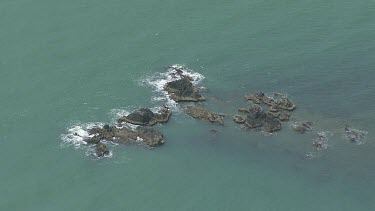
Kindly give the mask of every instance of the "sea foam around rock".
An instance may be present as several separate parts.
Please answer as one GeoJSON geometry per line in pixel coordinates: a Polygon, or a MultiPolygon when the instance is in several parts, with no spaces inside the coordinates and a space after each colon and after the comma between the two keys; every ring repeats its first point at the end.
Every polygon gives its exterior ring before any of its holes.
{"type": "Polygon", "coordinates": [[[152,101],[157,102],[161,102],[170,108],[175,111],[178,110],[178,105],[175,101],[171,99],[166,91],[164,91],[164,88],[167,83],[178,80],[185,76],[193,80],[192,81],[193,85],[199,85],[203,81],[205,77],[201,74],[194,71],[184,66],[185,65],[176,64],[168,67],[166,72],[160,73],[156,73],[150,76],[145,77],[140,79],[140,84],[144,86],[148,86],[152,87],[153,91],[156,94],[152,97],[152,101]]]}

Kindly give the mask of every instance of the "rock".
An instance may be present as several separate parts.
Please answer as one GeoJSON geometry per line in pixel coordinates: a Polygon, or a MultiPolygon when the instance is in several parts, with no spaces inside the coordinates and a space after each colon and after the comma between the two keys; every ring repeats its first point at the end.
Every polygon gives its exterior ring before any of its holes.
{"type": "Polygon", "coordinates": [[[278,104],[273,104],[270,108],[270,112],[278,112],[279,110],[278,104]]]}
{"type": "Polygon", "coordinates": [[[292,101],[287,98],[287,95],[279,93],[274,93],[274,97],[270,97],[261,92],[254,94],[249,94],[245,96],[245,99],[251,101],[256,104],[261,104],[261,102],[269,106],[271,106],[270,111],[273,112],[278,112],[280,109],[289,111],[293,111],[296,107],[296,106],[292,101]]]}
{"type": "MultiPolygon", "coordinates": [[[[234,120],[238,123],[245,123],[245,125],[249,128],[261,128],[264,130],[262,131],[271,132],[277,131],[281,129],[281,124],[277,117],[264,111],[262,107],[258,105],[254,105],[250,108],[245,110],[247,114],[246,118],[242,116],[238,115],[234,116],[234,120]]],[[[244,108],[243,111],[245,111],[244,108]]]]}
{"type": "Polygon", "coordinates": [[[269,114],[277,118],[281,121],[288,121],[290,117],[290,114],[288,112],[281,110],[282,111],[274,112],[268,112],[269,114]]]}
{"type": "Polygon", "coordinates": [[[114,136],[114,129],[118,129],[113,126],[105,125],[104,124],[103,128],[97,127],[89,129],[88,132],[90,136],[93,135],[93,136],[87,139],[86,142],[89,144],[97,144],[101,141],[99,140],[109,140],[113,138],[114,136]]]}
{"type": "Polygon", "coordinates": [[[249,113],[249,109],[245,108],[239,108],[238,111],[244,113],[249,113]]]}
{"type": "Polygon", "coordinates": [[[160,113],[154,113],[149,109],[145,108],[141,108],[141,109],[134,111],[130,114],[127,116],[121,117],[118,121],[119,123],[123,122],[127,122],[136,125],[140,125],[144,126],[146,125],[150,126],[154,125],[158,123],[164,123],[168,121],[171,115],[171,113],[168,108],[163,108],[158,112],[160,113]]]}
{"type": "Polygon", "coordinates": [[[263,131],[268,132],[273,132],[281,130],[281,125],[280,121],[276,118],[275,118],[271,115],[267,113],[265,118],[262,121],[262,127],[263,131]]]}
{"type": "Polygon", "coordinates": [[[164,144],[163,135],[163,134],[156,130],[152,128],[146,127],[147,128],[142,128],[138,130],[138,136],[142,139],[145,144],[151,147],[155,147],[164,144]]]}
{"type": "Polygon", "coordinates": [[[183,101],[189,101],[194,102],[203,101],[206,99],[201,95],[200,95],[198,90],[187,77],[183,77],[183,78],[178,80],[167,83],[164,89],[170,95],[171,99],[175,100],[176,102],[183,101]]]}
{"type": "Polygon", "coordinates": [[[278,101],[278,106],[279,108],[284,110],[293,111],[296,107],[294,103],[287,98],[282,98],[281,101],[278,101]]]}
{"type": "Polygon", "coordinates": [[[308,131],[312,130],[313,123],[311,122],[303,122],[299,123],[295,122],[292,127],[294,131],[295,131],[302,134],[308,131]]]}
{"type": "Polygon", "coordinates": [[[251,101],[255,104],[261,104],[261,100],[256,97],[256,96],[252,94],[247,94],[249,95],[245,95],[245,99],[249,101],[251,101]]]}
{"type": "Polygon", "coordinates": [[[89,130],[89,135],[94,135],[85,142],[92,144],[99,144],[101,140],[106,140],[119,143],[124,143],[126,144],[137,141],[138,137],[142,138],[144,143],[149,146],[152,147],[158,146],[164,143],[163,134],[156,130],[148,127],[144,128],[138,128],[134,131],[125,127],[121,128],[117,128],[113,126],[109,126],[109,128],[101,128],[97,127],[89,130]]]}
{"type": "Polygon", "coordinates": [[[275,102],[273,99],[265,95],[264,95],[262,99],[263,103],[264,103],[270,106],[273,106],[275,102]]]}
{"type": "Polygon", "coordinates": [[[244,116],[239,115],[235,115],[234,114],[233,119],[236,123],[245,123],[246,119],[244,116]]]}
{"type": "Polygon", "coordinates": [[[317,134],[317,137],[313,139],[313,143],[312,145],[315,149],[320,150],[327,149],[328,147],[328,140],[326,136],[323,132],[321,132],[317,134]]]}
{"type": "Polygon", "coordinates": [[[172,113],[169,109],[164,107],[164,108],[160,109],[158,113],[154,113],[154,117],[153,121],[150,122],[152,123],[156,123],[154,124],[160,123],[164,123],[168,122],[172,114],[172,113]]]}
{"type": "Polygon", "coordinates": [[[95,153],[97,157],[103,157],[109,155],[110,153],[106,145],[102,143],[97,143],[95,147],[95,153]]]}
{"type": "Polygon", "coordinates": [[[224,125],[224,123],[221,116],[219,114],[211,112],[204,108],[200,107],[188,106],[185,110],[186,114],[194,118],[204,119],[214,123],[214,122],[221,125],[224,125]]]}

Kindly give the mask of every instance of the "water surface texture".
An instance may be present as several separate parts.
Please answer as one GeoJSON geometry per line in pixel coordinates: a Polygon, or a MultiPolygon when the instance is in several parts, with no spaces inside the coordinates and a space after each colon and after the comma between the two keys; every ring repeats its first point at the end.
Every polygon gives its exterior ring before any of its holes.
{"type": "Polygon", "coordinates": [[[375,144],[374,140],[375,122],[375,2],[368,0],[357,1],[337,0],[272,0],[204,1],[140,0],[134,1],[64,0],[1,0],[0,5],[0,127],[0,210],[241,210],[332,211],[375,210],[375,144]],[[254,131],[244,131],[228,117],[225,126],[214,125],[188,117],[176,108],[170,123],[156,127],[164,133],[166,144],[152,150],[136,145],[110,145],[112,157],[98,160],[91,156],[89,147],[63,139],[69,129],[95,123],[100,124],[113,123],[117,115],[142,107],[154,107],[164,103],[152,82],[171,64],[182,64],[204,77],[200,84],[208,88],[203,105],[211,110],[234,115],[237,108],[248,105],[243,98],[245,94],[258,91],[287,93],[299,108],[291,116],[296,120],[314,121],[316,130],[328,133],[328,149],[317,152],[311,147],[314,134],[301,135],[292,131],[286,122],[281,131],[270,136],[254,131]],[[344,137],[343,129],[346,124],[369,133],[362,144],[349,143],[344,137]]]}

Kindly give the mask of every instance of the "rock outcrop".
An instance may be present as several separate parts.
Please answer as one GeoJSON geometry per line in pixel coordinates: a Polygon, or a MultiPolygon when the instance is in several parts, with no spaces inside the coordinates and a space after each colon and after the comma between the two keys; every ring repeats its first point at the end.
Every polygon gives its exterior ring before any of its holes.
{"type": "Polygon", "coordinates": [[[201,95],[199,93],[199,88],[196,88],[188,77],[183,77],[181,79],[167,83],[164,89],[170,95],[171,99],[175,100],[176,102],[185,101],[196,102],[200,101],[204,101],[206,99],[201,95]]]}
{"type": "Polygon", "coordinates": [[[221,115],[211,112],[204,108],[200,107],[189,106],[185,109],[185,113],[194,118],[204,119],[213,123],[216,123],[220,125],[224,125],[224,123],[221,115]]]}
{"type": "Polygon", "coordinates": [[[136,130],[132,130],[124,127],[122,128],[118,128],[114,126],[105,125],[103,128],[99,127],[92,128],[88,132],[91,137],[85,140],[88,144],[100,144],[100,140],[105,140],[114,142],[119,143],[123,143],[128,144],[126,143],[136,142],[140,137],[147,146],[154,147],[158,146],[164,143],[163,134],[156,130],[152,128],[146,127],[139,128],[136,130]]]}

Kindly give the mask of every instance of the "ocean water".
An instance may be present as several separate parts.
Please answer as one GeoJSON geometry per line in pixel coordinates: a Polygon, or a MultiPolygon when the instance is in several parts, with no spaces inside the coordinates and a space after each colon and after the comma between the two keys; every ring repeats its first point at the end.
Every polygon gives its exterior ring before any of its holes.
{"type": "Polygon", "coordinates": [[[312,210],[375,210],[375,204],[375,106],[375,2],[369,0],[357,1],[319,0],[291,1],[261,0],[215,1],[158,1],[140,0],[136,1],[36,0],[1,0],[0,5],[0,138],[0,210],[222,210],[312,210]],[[248,105],[243,98],[245,94],[258,91],[287,93],[299,108],[292,115],[294,121],[314,121],[316,132],[326,132],[328,139],[328,148],[317,152],[311,147],[315,132],[302,135],[293,132],[287,122],[283,126],[283,130],[271,135],[241,129],[229,117],[225,119],[225,126],[218,126],[188,117],[175,106],[172,118],[168,124],[157,126],[165,135],[165,144],[153,150],[136,145],[109,145],[112,154],[110,158],[96,159],[91,154],[91,148],[77,141],[65,139],[70,129],[96,124],[113,123],[117,116],[140,107],[156,107],[164,103],[163,96],[152,84],[166,71],[164,67],[179,63],[193,70],[195,74],[202,77],[200,84],[209,90],[203,93],[207,100],[202,105],[211,110],[231,115],[236,113],[236,108],[248,105]],[[343,129],[346,124],[368,133],[362,144],[349,143],[344,136],[343,129]]]}

